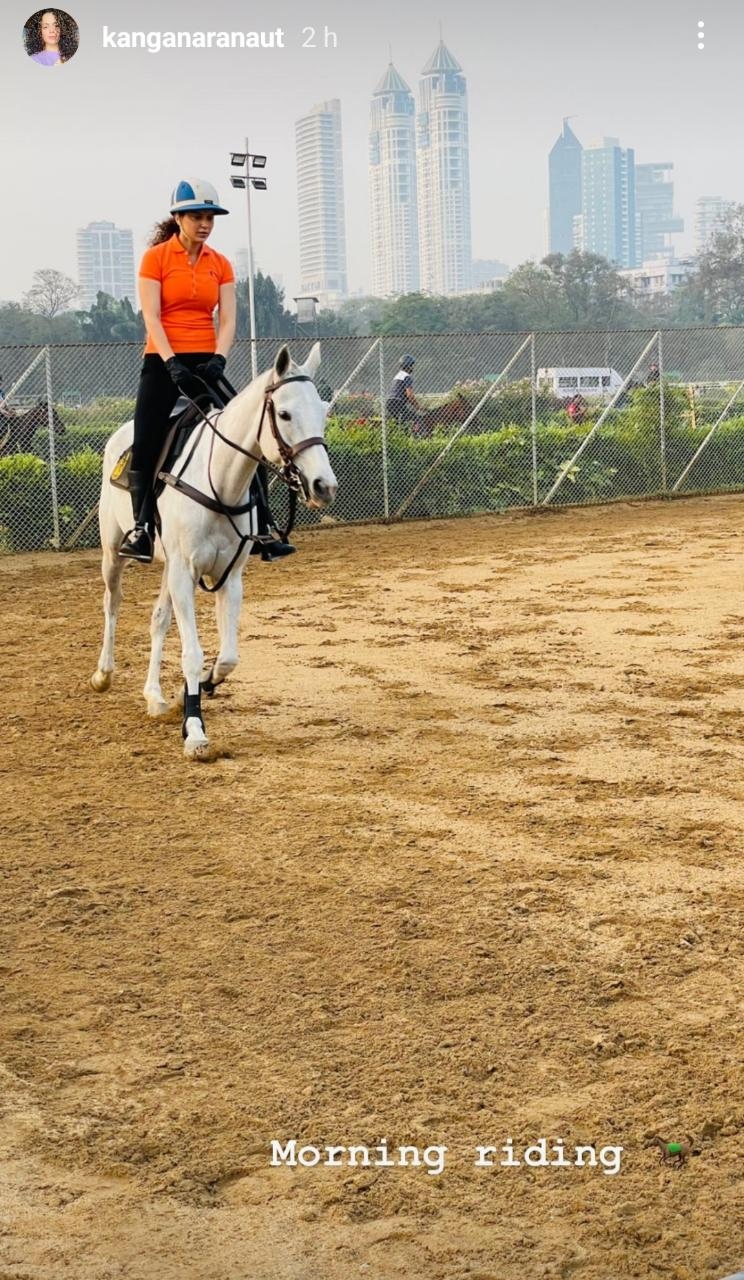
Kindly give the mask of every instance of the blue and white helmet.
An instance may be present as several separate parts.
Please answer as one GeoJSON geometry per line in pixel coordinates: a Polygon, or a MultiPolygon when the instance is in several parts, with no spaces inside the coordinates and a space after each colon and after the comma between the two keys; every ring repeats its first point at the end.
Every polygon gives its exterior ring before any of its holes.
{"type": "Polygon", "coordinates": [[[217,214],[226,214],[230,211],[220,206],[217,191],[210,183],[198,178],[181,179],[172,192],[170,214],[183,213],[191,213],[207,211],[217,214]]]}

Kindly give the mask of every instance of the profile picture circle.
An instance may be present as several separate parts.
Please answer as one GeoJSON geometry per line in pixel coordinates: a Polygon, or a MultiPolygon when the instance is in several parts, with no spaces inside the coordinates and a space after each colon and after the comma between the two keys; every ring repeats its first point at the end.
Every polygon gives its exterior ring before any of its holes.
{"type": "Polygon", "coordinates": [[[59,9],[46,8],[33,13],[24,24],[23,37],[26,53],[34,63],[46,67],[61,66],[72,58],[77,51],[79,42],[79,33],[77,24],[69,14],[59,9]]]}

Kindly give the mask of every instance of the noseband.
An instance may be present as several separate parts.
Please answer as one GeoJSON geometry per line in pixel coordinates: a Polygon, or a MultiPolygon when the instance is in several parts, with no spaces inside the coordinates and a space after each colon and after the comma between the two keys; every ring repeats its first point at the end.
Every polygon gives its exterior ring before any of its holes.
{"type": "Polygon", "coordinates": [[[279,430],[273,398],[274,392],[283,386],[293,382],[309,382],[314,381],[307,375],[292,375],[272,383],[265,388],[263,406],[256,441],[259,446],[264,423],[267,418],[283,464],[282,477],[290,488],[299,490],[302,484],[301,477],[294,460],[300,453],[309,448],[318,445],[327,450],[327,445],[323,437],[309,437],[292,446],[286,441],[279,430]]]}

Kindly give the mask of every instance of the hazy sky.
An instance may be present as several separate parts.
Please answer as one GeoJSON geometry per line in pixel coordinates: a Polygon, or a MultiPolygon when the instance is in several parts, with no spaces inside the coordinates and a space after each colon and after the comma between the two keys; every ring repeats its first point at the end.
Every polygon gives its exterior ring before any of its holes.
{"type": "Polygon", "coordinates": [[[677,210],[687,221],[680,248],[692,247],[694,201],[702,193],[743,200],[741,63],[744,13],[733,1],[578,0],[562,5],[552,0],[522,0],[510,6],[489,0],[271,0],[247,4],[232,0],[65,0],[81,29],[81,49],[64,68],[40,68],[25,57],[20,29],[32,10],[16,0],[3,0],[0,16],[0,82],[5,233],[0,298],[19,298],[37,267],[52,266],[76,276],[75,229],[102,218],[134,231],[138,256],[152,221],[165,215],[171,188],[180,176],[197,175],[213,181],[232,216],[219,220],[212,243],[229,254],[246,242],[244,197],[228,185],[228,155],[248,133],[252,146],[269,154],[268,191],[254,195],[254,238],[258,263],[265,270],[281,274],[289,297],[299,288],[294,121],[317,101],[337,96],[342,102],[349,281],[352,291],[370,283],[367,190],[367,128],[370,92],[384,71],[390,56],[415,93],[421,68],[438,41],[440,20],[445,40],[464,68],[469,92],[474,257],[496,257],[511,264],[543,254],[548,152],[566,114],[584,145],[606,134],[636,149],[637,161],[674,160],[677,210]],[[284,30],[287,48],[275,50],[103,50],[102,26],[115,30],[284,30]],[[325,26],[337,34],[338,48],[302,48],[303,29],[312,26],[321,45],[325,26]],[[705,21],[705,52],[697,51],[698,20],[705,21]]]}

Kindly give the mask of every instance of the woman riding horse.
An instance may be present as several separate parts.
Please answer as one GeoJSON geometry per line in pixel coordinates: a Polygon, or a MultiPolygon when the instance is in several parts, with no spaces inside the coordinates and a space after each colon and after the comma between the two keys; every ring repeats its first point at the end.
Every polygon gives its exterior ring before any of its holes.
{"type": "MultiPolygon", "coordinates": [[[[223,374],[235,334],[236,321],[235,276],[229,260],[206,244],[217,216],[226,214],[213,185],[198,178],[179,181],[172,194],[169,218],[156,225],[150,248],[144,253],[139,272],[139,292],[147,339],[135,408],[130,484],[135,525],[122,539],[119,555],[146,563],[152,562],[154,545],[154,471],[166,437],[171,411],[181,393],[192,399],[205,394],[204,383],[195,376],[198,369],[207,381],[217,382],[223,374]],[[212,316],[216,308],[219,317],[216,333],[212,316]]],[[[295,548],[277,540],[262,548],[263,559],[290,554],[295,548]]]]}

